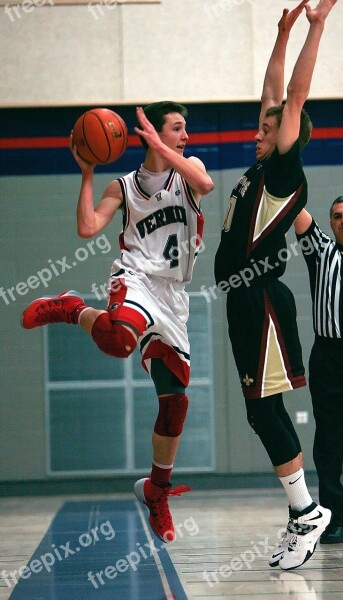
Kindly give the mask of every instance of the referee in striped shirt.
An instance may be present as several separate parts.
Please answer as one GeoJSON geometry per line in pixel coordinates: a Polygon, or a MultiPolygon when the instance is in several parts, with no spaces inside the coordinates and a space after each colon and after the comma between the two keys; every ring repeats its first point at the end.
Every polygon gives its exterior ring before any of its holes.
{"type": "Polygon", "coordinates": [[[313,322],[315,338],[309,361],[309,383],[316,426],[313,450],[313,455],[319,481],[319,500],[321,505],[332,510],[332,521],[320,538],[322,544],[343,543],[343,488],[341,481],[343,458],[343,290],[342,286],[343,272],[343,195],[334,200],[330,209],[330,223],[335,241],[325,234],[307,211],[303,209],[293,223],[308,267],[313,308],[313,322]]]}

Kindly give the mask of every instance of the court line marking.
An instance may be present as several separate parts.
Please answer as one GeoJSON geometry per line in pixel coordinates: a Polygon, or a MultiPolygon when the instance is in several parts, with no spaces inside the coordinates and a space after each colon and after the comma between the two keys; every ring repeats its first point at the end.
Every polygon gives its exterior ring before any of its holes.
{"type": "Polygon", "coordinates": [[[150,548],[154,558],[164,591],[166,595],[166,600],[176,600],[172,592],[163,566],[154,544],[154,541],[151,535],[141,504],[136,500],[135,505],[142,523],[144,531],[149,543],[150,548]]]}

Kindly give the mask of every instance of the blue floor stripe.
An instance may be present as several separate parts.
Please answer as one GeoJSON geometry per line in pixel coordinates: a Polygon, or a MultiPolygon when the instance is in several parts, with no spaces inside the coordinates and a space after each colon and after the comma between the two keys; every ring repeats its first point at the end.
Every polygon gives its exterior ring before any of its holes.
{"type": "Polygon", "coordinates": [[[171,559],[167,551],[162,551],[159,556],[171,590],[172,591],[174,600],[188,600],[188,599],[171,559]]]}
{"type": "MultiPolygon", "coordinates": [[[[25,567],[21,567],[21,576],[11,595],[10,600],[166,600],[166,596],[151,548],[152,542],[147,540],[142,523],[134,502],[130,500],[92,501],[66,502],[57,514],[41,542],[25,567]]],[[[170,558],[162,543],[154,538],[154,545],[166,575],[174,600],[187,600],[184,590],[170,558]]]]}

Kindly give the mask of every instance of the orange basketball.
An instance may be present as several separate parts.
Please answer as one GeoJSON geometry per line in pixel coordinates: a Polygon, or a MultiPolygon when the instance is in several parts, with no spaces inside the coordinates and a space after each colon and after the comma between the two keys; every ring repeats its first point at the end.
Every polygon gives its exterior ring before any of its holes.
{"type": "Polygon", "coordinates": [[[127,127],[123,119],[115,112],[106,108],[96,108],[83,113],[77,120],[73,129],[73,143],[77,146],[77,150],[80,157],[86,161],[94,165],[99,165],[111,163],[119,159],[126,149],[128,141],[128,132],[127,127]]]}

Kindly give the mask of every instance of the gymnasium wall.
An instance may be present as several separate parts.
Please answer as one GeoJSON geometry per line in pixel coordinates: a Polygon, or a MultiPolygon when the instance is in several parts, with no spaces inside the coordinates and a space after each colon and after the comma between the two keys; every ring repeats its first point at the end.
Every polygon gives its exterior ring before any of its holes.
{"type": "MultiPolygon", "coordinates": [[[[76,236],[75,211],[81,176],[68,148],[68,135],[78,115],[88,107],[104,105],[119,111],[129,125],[130,141],[126,154],[114,165],[97,169],[95,184],[98,195],[109,180],[136,167],[144,157],[133,130],[135,122],[134,105],[169,97],[186,103],[190,110],[188,129],[191,136],[188,151],[202,158],[215,182],[215,191],[202,201],[206,220],[205,250],[199,257],[190,291],[213,290],[213,261],[230,190],[244,167],[254,161],[253,137],[258,119],[259,99],[265,68],[276,34],[278,21],[285,5],[292,9],[295,3],[287,0],[163,0],[158,4],[121,6],[114,1],[57,6],[57,0],[26,0],[25,4],[0,2],[2,75],[0,81],[0,354],[0,481],[47,480],[47,418],[44,394],[46,362],[42,330],[27,332],[20,327],[20,314],[28,302],[40,295],[73,288],[88,294],[92,283],[106,282],[113,256],[117,254],[117,240],[121,225],[118,216],[105,232],[112,249],[107,253],[95,252],[69,270],[64,263],[86,245],[76,236]],[[50,281],[37,284],[37,272],[52,273],[50,281]]],[[[315,127],[313,139],[303,155],[309,180],[311,210],[326,229],[328,203],[342,192],[343,136],[343,63],[341,45],[342,3],[336,3],[335,14],[329,17],[320,50],[308,105],[315,127]]],[[[213,441],[217,473],[256,473],[271,470],[262,447],[246,423],[242,397],[226,334],[225,299],[211,291],[213,362],[215,435],[213,441]]],[[[286,278],[296,295],[300,328],[306,363],[312,338],[309,292],[304,260],[296,255],[289,262],[286,278]]],[[[308,28],[304,14],[294,27],[288,50],[286,72],[287,79],[308,28]]],[[[307,389],[285,395],[293,419],[298,411],[311,411],[307,389]]],[[[313,468],[311,456],[313,421],[311,417],[308,424],[298,426],[309,467],[313,468]]]]}
{"type": "MultiPolygon", "coordinates": [[[[95,6],[86,0],[83,5],[57,6],[57,0],[26,0],[22,6],[18,0],[0,0],[0,15],[2,72],[0,83],[0,106],[17,106],[89,104],[138,103],[168,97],[185,101],[254,100],[259,98],[266,64],[276,35],[278,21],[285,5],[292,9],[297,3],[289,0],[162,0],[159,4],[121,6],[114,0],[102,0],[95,6]]],[[[325,98],[341,96],[343,64],[341,44],[342,3],[337,3],[334,13],[328,19],[311,91],[312,97],[325,98]]],[[[287,79],[307,30],[307,20],[303,14],[294,27],[288,48],[287,79]]]]}
{"type": "MultiPolygon", "coordinates": [[[[91,283],[106,282],[113,256],[117,255],[121,218],[117,216],[104,232],[111,245],[111,252],[95,252],[68,269],[62,265],[71,264],[70,257],[85,255],[76,252],[87,242],[76,236],[75,211],[80,182],[79,170],[68,148],[68,134],[77,116],[84,110],[84,106],[56,107],[43,108],[9,108],[0,110],[0,170],[1,208],[0,235],[0,326],[1,344],[0,367],[0,437],[2,450],[0,454],[0,481],[47,480],[46,453],[46,414],[44,400],[44,383],[46,363],[43,341],[43,330],[25,331],[20,327],[21,312],[28,302],[41,295],[57,293],[70,287],[89,294],[91,283]],[[44,284],[36,276],[46,268],[52,277],[44,284]]],[[[227,339],[225,315],[225,298],[213,292],[213,261],[227,204],[228,194],[243,169],[254,161],[254,144],[251,140],[257,123],[259,106],[257,102],[209,103],[188,103],[189,112],[188,127],[190,138],[187,152],[200,157],[205,163],[217,187],[202,203],[206,221],[204,240],[205,250],[199,257],[190,291],[208,290],[213,316],[212,323],[213,361],[215,417],[215,471],[223,473],[257,473],[270,471],[269,462],[261,445],[246,423],[242,396],[227,339]]],[[[328,230],[328,208],[333,198],[342,194],[343,134],[343,100],[312,100],[306,105],[314,123],[313,139],[304,152],[304,162],[309,182],[309,208],[324,229],[328,230]]],[[[285,279],[295,293],[299,314],[299,324],[306,365],[312,340],[311,307],[306,269],[302,257],[295,253],[289,261],[285,279]]],[[[114,165],[98,168],[95,180],[96,195],[100,194],[109,179],[127,172],[141,163],[143,153],[133,132],[135,118],[133,105],[115,105],[128,124],[130,136],[129,146],[123,157],[114,165]]],[[[307,388],[285,395],[293,420],[298,411],[311,411],[307,388]]],[[[311,453],[313,434],[313,421],[310,414],[309,424],[297,426],[305,451],[307,468],[313,468],[311,453]]],[[[192,439],[185,439],[184,444],[192,444],[192,439]]],[[[289,240],[294,242],[294,235],[290,233],[289,240]]],[[[204,343],[203,352],[208,352],[204,343]]]]}

